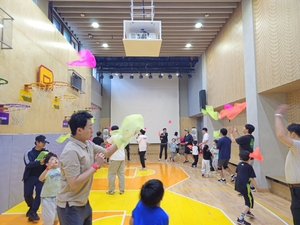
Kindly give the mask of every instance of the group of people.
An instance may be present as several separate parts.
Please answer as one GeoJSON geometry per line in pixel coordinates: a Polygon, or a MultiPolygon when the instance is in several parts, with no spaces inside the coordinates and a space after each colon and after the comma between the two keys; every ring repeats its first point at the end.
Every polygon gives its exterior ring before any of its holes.
{"type": "MultiPolygon", "coordinates": [[[[106,158],[110,158],[113,162],[118,160],[112,157],[119,149],[112,140],[109,148],[104,148],[90,141],[92,133],[92,115],[85,111],[81,111],[72,115],[69,124],[72,136],[60,155],[60,168],[58,168],[58,157],[46,149],[45,145],[49,143],[45,136],[40,135],[35,138],[35,146],[24,154],[25,171],[23,176],[24,188],[24,198],[29,208],[26,214],[28,220],[34,222],[40,219],[37,213],[41,201],[43,206],[42,215],[44,224],[57,224],[59,220],[60,225],[92,225],[92,210],[88,199],[94,174],[103,164],[106,158]],[[35,198],[32,196],[35,188],[35,198]]],[[[189,162],[187,157],[191,150],[191,144],[194,157],[200,146],[202,149],[204,170],[202,170],[203,176],[208,175],[207,170],[210,157],[218,155],[218,159],[214,158],[213,164],[220,174],[219,182],[225,183],[223,169],[230,173],[231,181],[235,181],[235,190],[244,197],[245,205],[237,220],[237,224],[249,225],[244,216],[255,217],[250,210],[253,206],[254,201],[251,191],[251,184],[256,190],[261,191],[254,179],[256,175],[252,166],[253,162],[249,155],[253,151],[254,139],[252,133],[255,129],[253,125],[246,124],[243,131],[244,136],[236,137],[239,133],[236,127],[230,130],[230,139],[227,135],[228,131],[225,127],[220,130],[221,138],[214,141],[214,146],[209,151],[209,138],[206,127],[202,129],[203,139],[201,143],[194,142],[186,128],[182,144],[185,144],[185,163],[189,162]],[[236,173],[232,172],[228,166],[231,152],[231,142],[236,142],[239,146],[239,155],[241,160],[237,166],[236,173]]],[[[287,127],[287,133],[283,121],[283,115],[287,109],[287,105],[280,105],[275,112],[275,129],[278,139],[289,148],[285,168],[286,180],[290,189],[292,199],[291,208],[294,224],[300,225],[300,171],[300,124],[292,124],[287,127]]],[[[159,206],[164,192],[162,183],[158,180],[150,180],[142,186],[139,202],[133,211],[130,225],[141,224],[148,218],[152,222],[154,218],[164,222],[160,224],[168,224],[168,216],[159,206]]],[[[138,138],[141,164],[145,156],[143,152],[147,147],[147,139],[142,129],[138,138]]],[[[161,160],[163,149],[167,148],[168,138],[166,128],[160,136],[161,143],[160,158],[161,160]]],[[[114,181],[117,168],[122,168],[123,162],[111,163],[112,181],[114,181]]],[[[198,160],[196,156],[192,165],[196,166],[198,160]]],[[[114,185],[108,191],[110,195],[114,190],[114,185]]],[[[125,193],[120,184],[120,194],[125,193]]],[[[171,146],[176,149],[177,143],[171,146]]],[[[165,149],[165,159],[167,159],[167,154],[165,149]]]]}
{"type": "MultiPolygon", "coordinates": [[[[92,115],[85,111],[79,111],[71,116],[69,123],[71,134],[70,140],[65,146],[59,158],[59,169],[58,166],[58,157],[53,153],[48,151],[44,146],[49,142],[44,135],[40,135],[35,138],[35,146],[26,152],[24,156],[25,169],[23,177],[24,187],[24,197],[29,209],[26,215],[31,222],[37,222],[41,218],[36,214],[42,200],[42,217],[44,225],[54,225],[58,223],[61,225],[92,225],[92,210],[88,198],[91,188],[94,173],[106,162],[105,158],[111,158],[110,164],[112,173],[107,176],[113,180],[113,175],[117,168],[122,168],[123,163],[113,157],[120,149],[114,143],[112,138],[110,148],[105,148],[90,141],[92,133],[92,115]],[[32,196],[35,189],[35,197],[32,196]]],[[[138,221],[144,220],[138,213],[147,211],[149,207],[159,215],[159,220],[163,219],[164,225],[168,225],[168,216],[159,206],[161,200],[164,192],[162,183],[157,180],[151,180],[143,185],[140,196],[141,201],[137,205],[133,212],[130,224],[142,224],[138,221]]],[[[120,190],[120,194],[124,194],[124,189],[121,185],[120,190]]],[[[113,190],[113,187],[109,187],[109,191],[113,190]]],[[[118,129],[117,125],[114,129],[118,129]]]]}

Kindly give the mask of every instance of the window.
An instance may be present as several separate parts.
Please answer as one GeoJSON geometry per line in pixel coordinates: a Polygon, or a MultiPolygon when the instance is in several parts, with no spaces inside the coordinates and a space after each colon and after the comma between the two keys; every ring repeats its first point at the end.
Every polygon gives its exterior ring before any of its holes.
{"type": "Polygon", "coordinates": [[[59,21],[54,17],[53,16],[53,21],[52,21],[54,25],[58,31],[61,31],[61,25],[59,21]]]}
{"type": "Polygon", "coordinates": [[[49,20],[52,21],[53,25],[57,28],[56,29],[60,31],[60,32],[73,47],[76,51],[79,51],[80,49],[79,41],[68,26],[65,23],[59,15],[55,10],[51,1],[49,3],[49,20]]]}
{"type": "Polygon", "coordinates": [[[64,28],[63,35],[70,44],[71,42],[71,36],[69,32],[65,29],[64,28]]]}

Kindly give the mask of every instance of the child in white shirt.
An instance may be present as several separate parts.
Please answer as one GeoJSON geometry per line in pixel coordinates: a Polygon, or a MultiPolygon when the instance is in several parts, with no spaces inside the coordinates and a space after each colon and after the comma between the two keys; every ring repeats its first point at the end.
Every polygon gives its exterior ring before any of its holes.
{"type": "Polygon", "coordinates": [[[191,167],[195,168],[196,167],[197,167],[199,156],[199,148],[197,144],[197,141],[193,141],[192,151],[193,159],[194,157],[194,162],[193,162],[191,167]]]}
{"type": "Polygon", "coordinates": [[[210,151],[212,154],[213,158],[212,165],[215,171],[215,173],[218,173],[218,168],[217,170],[219,155],[218,157],[219,153],[219,149],[216,148],[218,141],[217,139],[213,141],[213,146],[210,151]]]}

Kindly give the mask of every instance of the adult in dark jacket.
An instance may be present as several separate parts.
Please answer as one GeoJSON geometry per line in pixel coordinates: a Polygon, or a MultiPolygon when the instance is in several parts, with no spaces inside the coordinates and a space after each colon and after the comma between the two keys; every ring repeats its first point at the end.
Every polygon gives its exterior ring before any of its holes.
{"type": "Polygon", "coordinates": [[[189,154],[191,154],[193,139],[192,135],[190,134],[188,129],[183,130],[185,131],[185,134],[183,144],[185,145],[185,149],[184,154],[185,159],[184,163],[185,163],[189,162],[188,157],[189,154]]]}
{"type": "Polygon", "coordinates": [[[168,140],[168,136],[167,129],[165,128],[163,128],[163,132],[160,135],[160,139],[161,143],[160,146],[159,161],[161,160],[163,151],[164,151],[165,160],[167,160],[167,152],[168,140]]]}
{"type": "Polygon", "coordinates": [[[40,135],[35,138],[35,147],[25,153],[24,158],[25,168],[23,176],[24,188],[24,198],[29,208],[28,213],[27,211],[26,216],[28,216],[28,220],[34,222],[40,219],[38,215],[37,216],[37,211],[40,205],[40,194],[43,186],[43,182],[39,181],[39,177],[46,168],[44,164],[44,157],[49,151],[45,149],[45,145],[50,142],[48,142],[45,136],[40,135]],[[33,198],[33,193],[35,187],[35,198],[33,198]]]}

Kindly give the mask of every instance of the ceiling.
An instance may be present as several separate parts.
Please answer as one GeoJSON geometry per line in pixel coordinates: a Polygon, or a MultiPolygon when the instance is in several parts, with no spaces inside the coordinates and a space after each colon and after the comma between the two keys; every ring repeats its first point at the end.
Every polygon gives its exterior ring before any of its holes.
{"type": "MultiPolygon", "coordinates": [[[[241,0],[154,0],[154,21],[161,21],[162,25],[162,43],[160,53],[160,57],[186,57],[191,58],[200,56],[207,48],[230,16],[241,0]],[[201,22],[203,27],[199,28],[195,28],[196,22],[201,22]],[[185,47],[188,42],[193,46],[189,48],[185,47]]],[[[90,50],[97,58],[98,62],[107,57],[124,57],[126,56],[123,44],[123,20],[131,20],[131,0],[91,0],[87,1],[81,0],[53,0],[53,6],[68,25],[82,44],[82,47],[90,50]],[[91,22],[99,22],[100,28],[92,28],[91,22]],[[106,43],[110,46],[107,48],[102,47],[102,43],[106,43]],[[93,37],[89,38],[90,33],[93,37]]],[[[151,6],[151,0],[133,0],[133,6],[151,6]]],[[[143,20],[145,17],[135,17],[134,20],[143,20]]],[[[142,13],[142,9],[133,11],[135,13],[142,13]]],[[[150,13],[146,9],[144,13],[150,13]]]]}

